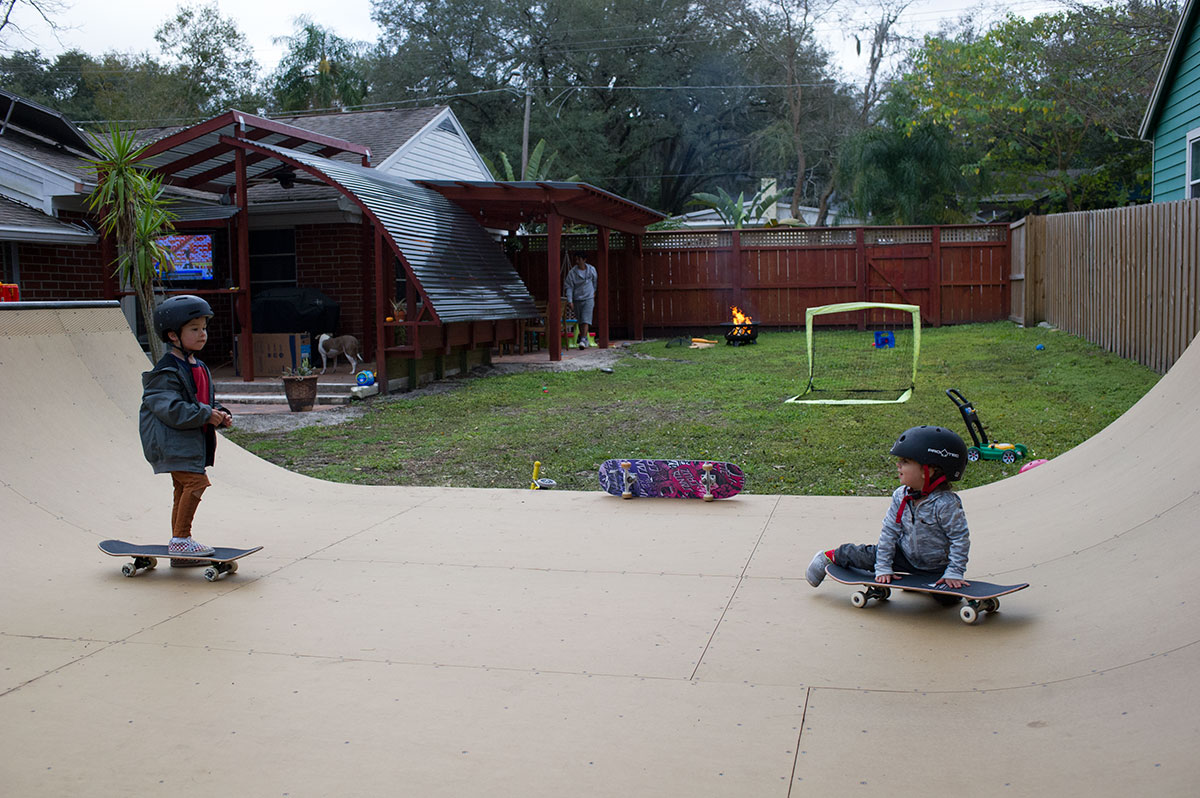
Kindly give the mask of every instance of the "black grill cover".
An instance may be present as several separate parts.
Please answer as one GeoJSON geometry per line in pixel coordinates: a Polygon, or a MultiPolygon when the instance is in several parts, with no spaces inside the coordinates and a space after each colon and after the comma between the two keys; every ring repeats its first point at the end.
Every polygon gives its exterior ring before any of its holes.
{"type": "Polygon", "coordinates": [[[255,333],[273,334],[282,333],[311,333],[314,342],[321,333],[339,334],[340,305],[318,289],[302,287],[267,288],[256,293],[251,303],[252,329],[255,333]]]}

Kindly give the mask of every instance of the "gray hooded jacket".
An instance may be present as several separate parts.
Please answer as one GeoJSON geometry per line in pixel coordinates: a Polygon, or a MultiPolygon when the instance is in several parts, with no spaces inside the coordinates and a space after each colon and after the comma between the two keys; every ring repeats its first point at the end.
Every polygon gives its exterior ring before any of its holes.
{"type": "MultiPolygon", "coordinates": [[[[216,429],[207,423],[214,409],[225,410],[211,395],[204,402],[198,396],[190,365],[167,351],[151,371],[142,374],[144,392],[139,417],[139,429],[145,457],[157,474],[178,471],[201,473],[215,462],[216,429]]],[[[198,364],[208,372],[207,366],[197,359],[198,364]]],[[[210,387],[213,380],[209,372],[210,387]]]]}
{"type": "Polygon", "coordinates": [[[893,493],[891,505],[885,518],[876,550],[875,574],[892,574],[894,556],[897,546],[913,566],[921,570],[935,573],[942,572],[944,578],[963,580],[967,564],[970,545],[968,526],[960,498],[951,490],[937,490],[917,501],[909,500],[904,506],[900,522],[897,517],[908,489],[902,485],[893,493]]]}

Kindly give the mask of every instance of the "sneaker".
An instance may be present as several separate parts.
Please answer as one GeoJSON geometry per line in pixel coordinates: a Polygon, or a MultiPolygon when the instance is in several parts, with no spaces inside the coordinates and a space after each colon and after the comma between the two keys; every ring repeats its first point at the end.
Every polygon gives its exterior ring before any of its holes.
{"type": "Polygon", "coordinates": [[[584,350],[586,348],[586,344],[585,343],[581,341],[578,345],[578,349],[580,350],[584,350]]]}
{"type": "Polygon", "coordinates": [[[822,582],[826,575],[825,567],[834,562],[827,556],[826,552],[822,551],[815,556],[807,568],[805,576],[810,585],[817,588],[822,582]]]}
{"type": "Polygon", "coordinates": [[[168,553],[173,554],[188,554],[198,556],[211,556],[215,551],[212,547],[206,546],[195,541],[190,537],[183,538],[173,537],[170,542],[168,548],[168,553]]]}

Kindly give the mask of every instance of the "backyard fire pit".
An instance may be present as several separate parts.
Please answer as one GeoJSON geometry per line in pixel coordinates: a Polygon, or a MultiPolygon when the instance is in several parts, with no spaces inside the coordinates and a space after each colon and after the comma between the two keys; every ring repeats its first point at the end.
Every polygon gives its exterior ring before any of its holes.
{"type": "Polygon", "coordinates": [[[758,323],[753,321],[751,317],[740,310],[737,306],[732,306],[731,310],[733,315],[733,321],[722,325],[725,329],[724,336],[728,345],[738,346],[756,343],[758,332],[758,323]]]}

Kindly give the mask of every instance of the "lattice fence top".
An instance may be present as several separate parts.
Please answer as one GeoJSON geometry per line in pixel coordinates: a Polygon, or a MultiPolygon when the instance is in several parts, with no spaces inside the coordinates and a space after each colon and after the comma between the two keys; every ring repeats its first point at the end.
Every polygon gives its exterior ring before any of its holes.
{"type": "Polygon", "coordinates": [[[726,249],[732,247],[732,233],[728,231],[665,231],[649,233],[644,238],[644,248],[649,249],[726,249]]]}
{"type": "MultiPolygon", "coordinates": [[[[844,247],[856,245],[859,229],[863,231],[864,243],[869,246],[932,244],[934,227],[842,227],[810,228],[781,226],[771,228],[743,229],[739,231],[741,247],[747,249],[774,247],[844,247]]],[[[642,246],[647,250],[684,250],[688,249],[727,250],[733,247],[733,230],[675,230],[646,232],[642,246]]],[[[1007,241],[1007,225],[973,225],[940,227],[940,240],[944,243],[1003,243],[1007,241]]],[[[598,246],[598,237],[594,232],[562,235],[561,246],[564,251],[594,253],[598,246]]],[[[522,236],[523,248],[531,252],[547,251],[547,239],[545,235],[522,236]]],[[[610,236],[609,248],[613,251],[622,251],[632,247],[634,237],[614,231],[610,236]]]]}
{"type": "Polygon", "coordinates": [[[804,228],[781,227],[757,230],[742,230],[741,241],[743,247],[779,246],[784,247],[852,246],[856,244],[856,228],[804,228]]]}
{"type": "Polygon", "coordinates": [[[1004,226],[989,225],[976,227],[942,227],[941,232],[941,242],[996,242],[1001,243],[1006,241],[1007,231],[1004,226]]]}
{"type": "Polygon", "coordinates": [[[875,229],[869,228],[864,231],[865,245],[870,246],[879,246],[932,243],[933,228],[881,228],[875,229]]]}

